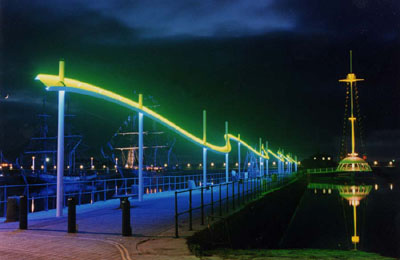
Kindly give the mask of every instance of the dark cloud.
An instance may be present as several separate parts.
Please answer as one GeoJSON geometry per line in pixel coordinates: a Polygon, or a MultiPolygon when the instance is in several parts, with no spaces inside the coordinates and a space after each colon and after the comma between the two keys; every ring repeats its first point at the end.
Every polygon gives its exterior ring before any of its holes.
{"type": "Polygon", "coordinates": [[[272,0],[256,1],[247,1],[243,0],[235,1],[214,1],[210,0],[202,1],[189,0],[185,1],[164,1],[158,0],[126,2],[128,1],[108,1],[102,0],[95,3],[86,2],[87,8],[98,12],[105,16],[110,17],[122,22],[126,26],[133,29],[142,31],[141,37],[157,38],[183,36],[207,37],[236,36],[234,37],[249,35],[261,34],[269,32],[292,29],[295,25],[295,17],[286,15],[277,14],[271,6],[276,2],[272,0]]]}
{"type": "MultiPolygon", "coordinates": [[[[315,0],[237,1],[67,1],[42,1],[2,1],[0,93],[11,93],[9,102],[0,102],[0,111],[8,116],[2,118],[0,148],[21,152],[24,142],[20,141],[18,146],[10,144],[20,129],[37,124],[32,118],[41,111],[41,101],[44,94],[42,86],[32,80],[37,73],[57,73],[57,61],[61,56],[67,60],[67,75],[114,91],[136,99],[135,91],[156,96],[162,106],[159,112],[198,135],[202,108],[209,110],[209,133],[223,133],[225,120],[229,120],[232,131],[249,137],[249,143],[257,143],[259,136],[269,140],[272,148],[280,147],[304,157],[318,150],[337,154],[341,132],[344,94],[344,87],[336,81],[348,73],[348,49],[354,50],[354,68],[358,76],[367,78],[360,86],[360,104],[365,117],[366,138],[380,139],[373,133],[398,130],[400,120],[399,93],[394,86],[400,85],[399,73],[400,59],[398,27],[399,17],[397,1],[319,1],[315,0]]],[[[78,111],[78,128],[85,134],[87,143],[95,150],[111,136],[128,114],[126,110],[83,97],[71,96],[71,106],[74,112],[78,111]],[[103,129],[93,133],[92,129],[103,129]]],[[[48,110],[54,114],[55,95],[48,93],[48,110]]],[[[223,142],[220,134],[211,134],[210,138],[216,142],[223,142]]]]}
{"type": "Polygon", "coordinates": [[[281,1],[276,1],[274,7],[276,11],[284,13],[289,12],[295,12],[297,19],[297,25],[294,30],[299,32],[323,34],[328,35],[334,39],[355,38],[361,36],[377,40],[391,40],[399,38],[400,28],[400,2],[396,0],[346,0],[330,1],[308,0],[297,1],[295,0],[283,0],[281,1]]]}

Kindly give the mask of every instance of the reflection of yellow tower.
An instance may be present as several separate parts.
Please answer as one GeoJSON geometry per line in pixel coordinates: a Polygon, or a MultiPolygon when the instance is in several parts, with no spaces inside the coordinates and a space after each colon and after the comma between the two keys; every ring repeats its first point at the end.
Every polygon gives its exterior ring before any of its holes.
{"type": "Polygon", "coordinates": [[[353,101],[353,85],[355,85],[357,81],[362,81],[365,79],[357,79],[356,75],[352,71],[352,51],[350,51],[350,72],[345,79],[338,80],[341,82],[346,82],[346,84],[350,85],[350,90],[351,110],[349,119],[351,123],[351,133],[352,133],[351,137],[352,151],[349,156],[343,159],[339,164],[336,171],[355,171],[359,172],[360,171],[367,172],[372,171],[371,167],[363,159],[359,158],[357,153],[355,151],[355,126],[354,124],[356,120],[354,116],[353,101]]]}
{"type": "Polygon", "coordinates": [[[353,208],[354,228],[354,234],[352,237],[352,242],[354,245],[354,249],[358,248],[356,246],[358,242],[359,244],[359,236],[357,236],[357,214],[356,207],[360,204],[360,200],[364,199],[370,192],[372,188],[373,187],[369,185],[367,186],[357,186],[339,185],[339,188],[338,186],[340,196],[344,198],[349,201],[349,205],[354,207],[353,208]]]}

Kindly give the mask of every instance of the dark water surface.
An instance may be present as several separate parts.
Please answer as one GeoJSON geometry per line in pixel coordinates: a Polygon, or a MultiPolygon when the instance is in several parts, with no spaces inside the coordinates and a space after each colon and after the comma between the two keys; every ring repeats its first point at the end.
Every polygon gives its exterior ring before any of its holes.
{"type": "Polygon", "coordinates": [[[287,229],[282,236],[279,244],[279,248],[306,248],[339,249],[346,250],[355,248],[365,251],[378,253],[385,256],[400,257],[400,170],[393,168],[382,168],[374,170],[374,174],[362,177],[356,176],[340,177],[314,177],[308,178],[308,185],[292,217],[287,229]],[[354,231],[354,214],[356,214],[356,231],[354,231]],[[352,243],[352,237],[356,241],[359,236],[359,243],[352,243]]]}

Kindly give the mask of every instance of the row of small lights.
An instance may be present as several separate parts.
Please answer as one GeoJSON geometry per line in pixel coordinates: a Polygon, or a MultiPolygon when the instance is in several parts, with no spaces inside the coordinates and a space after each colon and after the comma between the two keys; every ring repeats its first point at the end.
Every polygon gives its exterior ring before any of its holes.
{"type": "MultiPolygon", "coordinates": [[[[389,161],[389,165],[392,166],[395,161],[396,160],[391,160],[393,161],[389,161]]],[[[326,157],[328,158],[322,157],[322,160],[328,159],[326,160],[331,160],[331,157],[326,157]]],[[[379,164],[378,161],[374,161],[373,163],[374,165],[378,165],[379,164]]],[[[314,157],[314,160],[317,160],[317,157],[314,157]]]]}
{"type": "MultiPolygon", "coordinates": [[[[391,182],[389,185],[389,189],[392,190],[393,190],[394,186],[391,182]]],[[[377,184],[375,184],[374,187],[375,190],[378,190],[379,189],[379,185],[377,184]]],[[[329,187],[328,192],[328,194],[331,194],[331,190],[329,187]]],[[[323,194],[327,193],[326,192],[326,189],[323,189],[323,194]]],[[[314,189],[314,193],[317,194],[317,189],[314,189]]],[[[354,189],[353,192],[354,194],[354,189]]]]}
{"type": "MultiPolygon", "coordinates": [[[[95,166],[93,164],[93,157],[91,157],[91,164],[90,168],[95,170],[95,166]]],[[[33,156],[32,159],[32,164],[31,169],[34,170],[34,164],[35,156],[33,156]]],[[[118,162],[118,158],[116,158],[114,168],[117,169],[118,162]]],[[[138,169],[137,165],[136,167],[131,167],[127,164],[126,163],[125,168],[131,168],[138,169]]],[[[146,167],[152,169],[156,168],[155,169],[157,170],[162,168],[160,167],[153,167],[153,165],[150,166],[152,167],[146,167]]],[[[215,166],[215,162],[211,162],[209,166],[214,167],[215,166]]],[[[9,165],[9,169],[12,170],[13,168],[12,164],[7,164],[8,167],[9,165]]],[[[50,162],[50,158],[47,157],[45,160],[46,162],[50,162]]],[[[41,165],[40,169],[44,170],[45,165],[41,165]]],[[[187,168],[191,167],[191,163],[187,163],[187,168]]],[[[84,165],[80,165],[79,167],[80,169],[84,169],[84,165]]],[[[108,167],[104,164],[101,168],[105,169],[108,167]]],[[[274,160],[272,163],[273,167],[274,165],[275,167],[276,163],[274,160]]],[[[168,168],[168,164],[164,164],[164,168],[168,168]]],[[[240,165],[236,161],[235,166],[237,167],[240,165]]],[[[55,166],[54,164],[53,169],[57,169],[56,164],[55,166]]],[[[225,168],[226,164],[224,161],[223,165],[225,168]]],[[[249,161],[248,166],[251,166],[251,164],[249,161]]],[[[199,167],[202,167],[202,165],[200,162],[199,167]]],[[[2,165],[0,165],[0,170],[2,169],[2,165]]],[[[176,164],[176,168],[180,165],[176,164]]],[[[23,169],[23,165],[19,168],[23,169]]],[[[71,168],[67,165],[67,169],[71,168]]],[[[330,160],[330,157],[328,157],[328,160],[330,160]]],[[[286,165],[288,165],[288,162],[286,162],[286,165]]],[[[261,163],[262,166],[265,163],[261,163]]],[[[300,162],[297,163],[300,165],[300,162]]]]}
{"type": "MultiPolygon", "coordinates": [[[[394,158],[392,161],[389,161],[389,166],[393,166],[394,161],[395,162],[394,158]]],[[[375,161],[373,162],[374,166],[378,165],[380,163],[377,161],[375,161]]]]}
{"type": "MultiPolygon", "coordinates": [[[[129,168],[138,169],[138,167],[137,166],[133,167],[129,167],[128,163],[127,165],[126,163],[125,168],[129,168]]],[[[153,168],[157,170],[162,168],[160,167],[154,167],[152,164],[151,167],[147,167],[151,169],[153,168]]],[[[14,169],[12,164],[8,164],[10,170],[14,169]]],[[[374,161],[373,163],[375,166],[379,164],[379,162],[378,161],[374,161]]],[[[214,167],[215,165],[215,163],[211,162],[209,166],[214,167]]],[[[192,166],[189,162],[186,166],[188,168],[190,168],[192,166]]],[[[389,161],[389,165],[392,166],[393,166],[393,161],[389,161]]],[[[84,165],[80,165],[79,169],[84,169],[84,165]]],[[[90,169],[95,169],[95,165],[91,165],[90,169]]],[[[108,168],[107,167],[105,164],[101,167],[104,169],[108,168]]],[[[168,164],[164,164],[164,168],[168,168],[168,164]]],[[[42,166],[40,167],[43,171],[44,168],[44,165],[40,165],[42,166]]],[[[276,164],[276,162],[272,162],[272,165],[275,166],[276,164]]],[[[54,164],[53,169],[57,169],[56,164],[55,166],[54,164]]],[[[202,166],[201,162],[198,166],[201,167],[203,167],[202,166]]],[[[235,166],[238,167],[238,163],[235,163],[235,166]]],[[[330,156],[329,158],[328,156],[327,160],[331,160],[330,156]]],[[[31,169],[34,170],[34,168],[35,167],[31,166],[31,169]]],[[[325,157],[322,157],[322,160],[325,160],[325,157]]],[[[223,163],[224,168],[226,164],[227,163],[223,163]]],[[[0,165],[0,170],[2,169],[2,165],[0,165]]],[[[250,164],[252,163],[248,163],[248,166],[252,165],[250,164]]],[[[71,168],[69,167],[71,166],[67,166],[67,169],[71,168]]],[[[176,168],[177,167],[180,165],[176,164],[176,168]]],[[[115,165],[114,168],[117,168],[117,165],[115,165]]],[[[21,166],[20,169],[23,169],[23,166],[21,166]]],[[[46,158],[47,163],[48,162],[48,158],[46,158]]],[[[284,163],[287,165],[288,163],[289,162],[284,163]]],[[[316,159],[316,157],[313,158],[316,159]]],[[[297,163],[300,164],[300,162],[297,163]]],[[[263,165],[263,163],[260,164],[263,165]]]]}
{"type": "MultiPolygon", "coordinates": [[[[322,160],[327,160],[325,159],[330,160],[331,160],[331,157],[326,157],[328,158],[322,157],[322,160]]],[[[314,157],[314,160],[317,160],[317,157],[314,157]]]]}
{"type": "MultiPolygon", "coordinates": [[[[95,169],[95,167],[93,164],[93,157],[91,157],[91,169],[95,169]]],[[[322,160],[326,160],[330,161],[332,157],[322,157],[322,160]]],[[[138,167],[137,166],[133,167],[129,167],[128,163],[127,165],[126,163],[125,168],[129,168],[138,169],[138,167]]],[[[150,169],[155,169],[157,170],[162,168],[160,167],[153,167],[153,165],[151,165],[150,169]]],[[[116,158],[114,168],[116,169],[117,167],[118,162],[118,158],[116,158]]],[[[395,160],[389,161],[389,166],[393,166],[393,163],[396,161],[395,160]]],[[[13,165],[12,164],[8,164],[5,166],[9,166],[10,171],[11,170],[13,169],[13,165]]],[[[215,166],[215,162],[211,162],[209,166],[214,167],[215,166]]],[[[375,166],[379,164],[378,160],[373,162],[375,166]]],[[[189,168],[191,167],[191,163],[187,163],[186,167],[189,168]]],[[[51,160],[48,157],[45,159],[47,163],[51,160]]],[[[84,169],[84,165],[80,165],[79,169],[84,169]]],[[[101,168],[105,169],[108,167],[104,164],[101,168]]],[[[275,167],[276,163],[274,160],[272,163],[273,167],[274,165],[275,167]]],[[[168,168],[168,164],[164,164],[164,168],[168,168]]],[[[44,170],[44,165],[41,165],[40,169],[44,170]]],[[[238,162],[236,162],[234,166],[238,167],[238,162]]],[[[57,169],[56,165],[55,164],[52,168],[57,169]]],[[[32,164],[31,169],[34,170],[34,166],[32,164]]],[[[251,163],[249,161],[248,166],[251,166],[251,163]]],[[[1,170],[3,165],[0,165],[0,170],[1,170]]],[[[197,166],[202,167],[201,163],[197,166]]],[[[226,163],[223,163],[224,168],[226,165],[226,163]]],[[[314,160],[317,160],[317,157],[314,157],[314,160]]],[[[32,156],[32,160],[36,159],[32,156]]],[[[176,168],[180,165],[176,164],[176,168]]],[[[19,168],[23,169],[23,165],[19,168]]],[[[71,168],[67,165],[67,169],[71,168]]],[[[288,163],[289,162],[284,163],[287,165],[288,163]]],[[[300,162],[297,163],[300,165],[300,162]]],[[[263,165],[263,163],[260,164],[263,165]]]]}
{"type": "MultiPolygon", "coordinates": [[[[137,166],[133,167],[129,167],[128,163],[127,165],[126,163],[125,168],[129,168],[138,169],[138,167],[137,166]]],[[[10,170],[14,169],[12,164],[7,164],[7,167],[8,165],[10,170]]],[[[159,167],[151,165],[152,166],[147,168],[150,168],[161,169],[161,167],[159,167]]],[[[210,165],[211,167],[215,167],[215,163],[211,161],[210,165]]],[[[187,168],[189,168],[193,166],[189,163],[186,164],[187,168]]],[[[84,169],[84,165],[80,165],[79,167],[80,169],[84,169]]],[[[95,165],[91,165],[90,169],[95,169],[95,165]]],[[[105,165],[103,165],[102,168],[104,169],[109,168],[105,165]]],[[[164,164],[164,168],[168,168],[168,164],[164,164]]],[[[44,168],[44,165],[40,165],[42,166],[40,167],[43,171],[44,168]]],[[[57,169],[57,166],[55,165],[54,164],[53,169],[57,169]]],[[[275,166],[276,164],[276,162],[272,162],[272,165],[275,166]]],[[[235,165],[237,167],[240,165],[236,162],[235,165]]],[[[31,169],[34,170],[34,166],[32,164],[31,169]]],[[[249,161],[248,166],[251,166],[251,164],[249,161]]],[[[199,167],[202,167],[202,165],[200,162],[199,167]]],[[[227,163],[223,163],[224,168],[226,164],[227,163]]],[[[2,169],[2,165],[0,165],[0,170],[2,169]]],[[[70,167],[68,164],[67,169],[71,168],[70,167]]],[[[114,168],[117,168],[117,165],[114,165],[114,168]]],[[[178,165],[180,164],[176,164],[176,167],[180,166],[178,165]]],[[[23,166],[21,166],[20,169],[23,169],[23,166]]],[[[286,162],[286,166],[288,163],[289,162],[286,162]]],[[[47,158],[46,161],[48,162],[47,158]]],[[[301,162],[297,163],[300,164],[300,163],[301,162]]],[[[263,165],[263,163],[260,164],[263,165]]]]}

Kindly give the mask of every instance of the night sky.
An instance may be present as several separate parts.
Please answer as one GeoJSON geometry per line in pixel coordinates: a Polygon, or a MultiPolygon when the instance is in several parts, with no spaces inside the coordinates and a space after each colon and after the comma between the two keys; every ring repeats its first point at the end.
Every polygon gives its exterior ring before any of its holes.
{"type": "MultiPolygon", "coordinates": [[[[43,86],[33,78],[39,73],[58,74],[58,59],[64,58],[66,62],[66,76],[90,83],[135,99],[138,93],[154,97],[160,105],[158,112],[194,134],[201,136],[202,110],[206,108],[208,116],[208,139],[215,144],[223,144],[224,122],[229,120],[230,132],[234,134],[240,133],[251,145],[257,145],[259,136],[267,140],[274,151],[280,148],[297,155],[302,159],[320,151],[338,156],[343,124],[345,86],[337,81],[345,77],[349,70],[349,50],[353,50],[353,71],[366,81],[359,84],[361,113],[363,118],[365,149],[369,159],[400,159],[400,2],[396,0],[347,0],[327,1],[315,0],[215,1],[171,0],[159,1],[151,0],[141,1],[105,0],[35,1],[0,0],[0,61],[0,149],[10,161],[23,152],[31,137],[38,134],[37,114],[43,112],[42,100],[46,96],[47,102],[45,110],[53,116],[49,123],[50,132],[56,133],[57,93],[46,93],[43,86]]],[[[96,99],[71,94],[68,99],[70,112],[76,114],[74,128],[83,135],[90,154],[98,156],[101,146],[105,144],[130,113],[124,108],[96,99]]],[[[201,149],[178,137],[177,154],[197,159],[201,158],[201,149]]],[[[224,156],[215,155],[221,162],[224,156]]]]}

